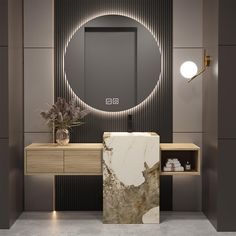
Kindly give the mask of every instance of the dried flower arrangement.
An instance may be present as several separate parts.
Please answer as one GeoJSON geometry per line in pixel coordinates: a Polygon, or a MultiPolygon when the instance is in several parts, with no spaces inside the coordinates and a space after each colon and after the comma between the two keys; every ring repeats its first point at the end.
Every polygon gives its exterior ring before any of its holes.
{"type": "Polygon", "coordinates": [[[47,124],[51,127],[53,127],[53,124],[56,129],[66,129],[84,124],[85,123],[80,120],[83,119],[89,112],[89,110],[81,110],[76,104],[76,103],[75,99],[72,99],[68,104],[64,98],[62,98],[58,97],[56,103],[52,105],[52,106],[48,111],[44,111],[39,114],[45,119],[47,124]]]}

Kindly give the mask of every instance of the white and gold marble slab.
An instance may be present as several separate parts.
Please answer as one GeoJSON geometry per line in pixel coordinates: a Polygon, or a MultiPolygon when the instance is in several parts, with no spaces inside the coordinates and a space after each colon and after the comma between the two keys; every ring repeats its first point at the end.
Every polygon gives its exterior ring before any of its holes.
{"type": "Polygon", "coordinates": [[[127,133],[125,132],[109,132],[105,133],[103,138],[104,142],[103,157],[103,223],[110,223],[131,224],[140,223],[159,223],[159,149],[159,137],[156,133],[140,132],[127,133]]]}

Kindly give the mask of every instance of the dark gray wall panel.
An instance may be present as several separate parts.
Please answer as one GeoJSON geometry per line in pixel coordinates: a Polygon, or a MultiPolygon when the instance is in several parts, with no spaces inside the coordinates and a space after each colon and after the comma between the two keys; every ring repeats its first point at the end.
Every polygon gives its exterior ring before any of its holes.
{"type": "Polygon", "coordinates": [[[211,65],[206,71],[203,75],[203,154],[202,158],[203,192],[203,211],[214,226],[217,227],[217,219],[218,185],[217,181],[218,175],[217,163],[218,159],[218,76],[217,72],[218,64],[218,0],[203,0],[203,41],[204,47],[212,58],[211,65]]]}
{"type": "Polygon", "coordinates": [[[9,179],[8,175],[9,171],[9,140],[7,139],[0,139],[0,210],[0,229],[3,228],[8,228],[9,226],[9,179]]]}
{"type": "Polygon", "coordinates": [[[3,46],[7,46],[8,44],[8,1],[6,0],[1,0],[0,3],[0,47],[3,46]]]}
{"type": "MultiPolygon", "coordinates": [[[[103,0],[105,1],[95,0],[90,1],[76,0],[69,1],[61,0],[55,1],[55,45],[56,49],[55,58],[55,96],[64,97],[69,100],[73,95],[72,91],[68,89],[64,79],[63,68],[63,52],[65,44],[73,29],[86,20],[100,14],[109,14],[113,13],[131,16],[149,26],[158,42],[162,53],[162,74],[157,86],[157,90],[149,100],[145,102],[145,105],[135,108],[131,110],[118,113],[100,113],[95,111],[86,118],[86,123],[83,127],[75,128],[72,132],[72,142],[102,142],[102,135],[104,131],[127,131],[127,115],[132,113],[133,117],[135,131],[154,131],[160,134],[162,142],[172,142],[172,0],[150,0],[146,1],[138,0],[118,1],[112,0],[103,0]]],[[[83,103],[78,102],[81,107],[85,107],[83,103]]]]}
{"type": "Polygon", "coordinates": [[[1,120],[2,124],[6,126],[5,132],[8,139],[0,139],[1,143],[0,148],[0,203],[0,228],[9,228],[21,213],[23,209],[23,152],[23,87],[23,40],[22,33],[23,29],[22,24],[23,19],[22,16],[23,12],[22,9],[23,5],[22,0],[7,0],[8,9],[5,21],[8,22],[8,44],[7,53],[4,60],[3,66],[7,73],[5,71],[4,82],[4,88],[8,93],[1,93],[0,96],[5,96],[0,98],[5,100],[3,104],[1,100],[1,109],[8,114],[7,118],[1,120]]]}
{"type": "Polygon", "coordinates": [[[0,121],[0,138],[8,138],[8,47],[0,47],[0,76],[1,80],[0,85],[0,105],[2,112],[1,110],[0,121]]]}
{"type": "Polygon", "coordinates": [[[23,0],[1,0],[0,5],[0,10],[6,12],[0,12],[1,23],[0,24],[0,75],[1,79],[0,98],[1,115],[0,122],[0,210],[0,228],[9,228],[21,213],[23,209],[23,159],[24,155],[23,148],[23,83],[23,28],[22,24],[23,18],[23,0]],[[3,46],[2,47],[2,43],[7,45],[3,46]]]}
{"type": "Polygon", "coordinates": [[[54,180],[53,182],[54,177],[52,176],[39,176],[35,175],[37,176],[25,176],[24,180],[25,188],[24,203],[25,201],[24,210],[27,211],[52,211],[53,209],[53,188],[54,180]]]}
{"type": "Polygon", "coordinates": [[[10,216],[9,211],[9,195],[10,197],[9,190],[9,151],[8,116],[8,71],[8,15],[8,0],[1,0],[0,3],[0,106],[2,111],[0,117],[0,228],[9,228],[9,220],[10,216]]]}
{"type": "Polygon", "coordinates": [[[220,46],[219,49],[219,106],[219,135],[218,133],[219,138],[236,138],[236,112],[234,111],[236,107],[235,88],[236,88],[235,69],[235,64],[236,46],[220,46]]]}
{"type": "Polygon", "coordinates": [[[235,25],[236,19],[236,13],[235,15],[236,9],[236,1],[234,0],[220,0],[219,3],[219,44],[222,45],[232,45],[232,44],[236,45],[236,29],[235,25]]]}
{"type": "Polygon", "coordinates": [[[219,140],[219,159],[218,184],[220,190],[218,194],[218,228],[216,228],[220,231],[236,231],[236,202],[235,204],[236,195],[235,180],[236,176],[235,172],[236,160],[236,154],[235,150],[236,144],[236,139],[232,140],[227,140],[219,140]]]}
{"type": "Polygon", "coordinates": [[[218,162],[218,143],[216,139],[212,136],[207,134],[203,134],[203,139],[205,143],[203,145],[203,157],[202,174],[203,178],[202,187],[203,185],[202,194],[202,206],[204,214],[205,214],[215,228],[217,228],[217,224],[218,204],[218,168],[217,170],[218,162]]]}
{"type": "Polygon", "coordinates": [[[203,113],[203,128],[204,132],[203,139],[203,188],[204,212],[218,231],[236,231],[236,219],[235,215],[236,207],[235,201],[236,193],[233,183],[236,177],[235,167],[236,163],[235,154],[235,144],[236,146],[235,132],[236,128],[235,123],[236,114],[235,116],[236,95],[235,91],[234,70],[235,64],[234,55],[236,52],[235,39],[235,1],[231,0],[221,0],[217,1],[211,0],[206,0],[204,4],[204,46],[211,57],[211,65],[204,74],[203,83],[203,88],[204,92],[203,103],[204,108],[203,113]],[[218,19],[218,13],[220,16],[218,19]]]}
{"type": "Polygon", "coordinates": [[[24,130],[23,123],[24,125],[23,117],[24,119],[23,88],[23,0],[9,0],[8,3],[9,9],[8,13],[9,29],[9,40],[8,38],[9,46],[9,80],[8,84],[9,88],[9,152],[10,156],[9,163],[9,183],[10,203],[9,207],[10,213],[10,225],[12,225],[21,213],[23,210],[23,181],[24,171],[23,173],[24,165],[24,153],[23,149],[24,145],[24,130]]]}
{"type": "Polygon", "coordinates": [[[201,211],[202,207],[201,196],[201,176],[174,176],[173,181],[173,211],[201,211]],[[188,199],[188,201],[183,201],[183,199],[188,199]]]}
{"type": "MultiPolygon", "coordinates": [[[[218,210],[217,214],[218,216],[217,229],[220,231],[236,231],[236,218],[235,214],[236,208],[235,200],[236,196],[236,192],[235,188],[232,188],[232,182],[236,177],[235,167],[236,163],[235,155],[236,135],[235,136],[236,127],[235,123],[236,113],[234,108],[236,104],[235,86],[236,86],[234,73],[235,61],[236,45],[229,45],[225,46],[219,45],[219,81],[218,94],[219,104],[219,132],[218,136],[219,140],[218,171],[218,210]]],[[[229,24],[227,30],[229,38],[233,40],[231,43],[236,39],[232,33],[235,32],[235,26],[229,24]]],[[[228,4],[236,6],[233,1],[222,1],[221,6],[225,5],[229,8],[228,4]]],[[[220,23],[219,28],[223,27],[220,23]]],[[[231,10],[229,10],[229,14],[231,14],[231,10]]],[[[220,22],[224,20],[220,18],[220,22]]],[[[220,29],[220,37],[222,32],[220,29]]],[[[220,8],[219,12],[223,11],[220,8]]]]}

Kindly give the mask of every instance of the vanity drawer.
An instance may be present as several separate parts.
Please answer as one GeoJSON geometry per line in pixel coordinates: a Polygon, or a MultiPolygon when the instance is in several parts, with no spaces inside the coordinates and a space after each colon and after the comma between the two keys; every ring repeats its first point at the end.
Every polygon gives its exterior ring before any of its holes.
{"type": "Polygon", "coordinates": [[[94,174],[101,174],[102,170],[101,166],[102,154],[102,150],[77,150],[75,151],[65,151],[64,156],[64,172],[67,173],[94,174]]]}
{"type": "Polygon", "coordinates": [[[63,173],[63,151],[27,151],[26,158],[26,171],[29,173],[63,173]]]}

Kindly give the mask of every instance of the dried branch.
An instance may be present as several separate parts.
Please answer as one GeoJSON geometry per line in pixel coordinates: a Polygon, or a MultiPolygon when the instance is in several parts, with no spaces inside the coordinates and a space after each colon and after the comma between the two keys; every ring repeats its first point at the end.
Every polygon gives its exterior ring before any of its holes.
{"type": "Polygon", "coordinates": [[[90,111],[88,110],[81,110],[76,104],[76,103],[75,99],[72,99],[68,104],[64,98],[62,98],[58,97],[56,102],[51,107],[48,111],[43,111],[39,114],[46,120],[46,124],[52,127],[54,123],[56,129],[57,128],[69,128],[81,125],[85,123],[80,120],[90,113],[90,111]]]}

